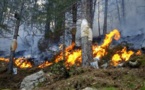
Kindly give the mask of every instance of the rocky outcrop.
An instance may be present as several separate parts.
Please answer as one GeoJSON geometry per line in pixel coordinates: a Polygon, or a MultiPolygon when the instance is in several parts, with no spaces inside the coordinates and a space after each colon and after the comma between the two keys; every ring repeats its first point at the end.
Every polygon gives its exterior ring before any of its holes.
{"type": "Polygon", "coordinates": [[[45,74],[42,70],[38,72],[28,76],[24,78],[22,82],[21,83],[20,89],[23,90],[31,90],[40,83],[45,81],[46,80],[45,75],[45,74]]]}

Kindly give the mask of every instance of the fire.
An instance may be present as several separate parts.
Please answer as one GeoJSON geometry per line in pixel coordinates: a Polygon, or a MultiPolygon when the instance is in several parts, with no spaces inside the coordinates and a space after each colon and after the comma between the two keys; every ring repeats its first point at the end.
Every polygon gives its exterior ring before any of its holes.
{"type": "Polygon", "coordinates": [[[1,61],[9,62],[9,59],[1,57],[0,60],[1,61]]]}
{"type": "Polygon", "coordinates": [[[137,56],[141,55],[141,53],[142,55],[141,50],[138,50],[136,53],[137,56]]]}
{"type": "Polygon", "coordinates": [[[116,29],[115,29],[108,34],[106,34],[105,38],[102,45],[98,46],[93,46],[93,53],[94,57],[96,57],[100,58],[106,55],[107,53],[107,49],[112,41],[113,37],[114,37],[115,40],[119,40],[120,38],[120,32],[116,29]]]}
{"type": "Polygon", "coordinates": [[[119,40],[120,38],[120,32],[116,29],[115,29],[108,34],[106,34],[103,44],[100,46],[103,48],[107,48],[110,44],[112,42],[112,38],[113,36],[115,40],[119,40]]]}
{"type": "Polygon", "coordinates": [[[19,58],[14,61],[16,62],[14,62],[17,67],[22,68],[31,68],[32,66],[31,62],[24,58],[19,58]]]}
{"type": "Polygon", "coordinates": [[[48,62],[50,61],[46,61],[44,62],[38,66],[38,68],[42,68],[47,67],[53,64],[54,63],[48,62]]]}
{"type": "Polygon", "coordinates": [[[81,50],[75,50],[74,52],[70,53],[70,54],[66,60],[65,65],[68,66],[68,67],[73,65],[76,64],[80,65],[82,63],[81,56],[81,50]]]}
{"type": "MultiPolygon", "coordinates": [[[[75,45],[75,43],[72,43],[71,45],[66,48],[64,52],[65,52],[65,56],[63,53],[63,51],[62,51],[57,55],[55,57],[54,62],[52,62],[46,61],[39,65],[38,68],[42,68],[52,65],[54,63],[58,63],[58,62],[63,60],[63,57],[65,57],[65,66],[68,68],[73,65],[81,65],[82,62],[81,51],[80,49],[75,50],[73,49],[75,45]]],[[[102,44],[100,45],[93,45],[92,48],[93,52],[93,56],[94,58],[98,58],[100,59],[104,56],[108,54],[108,52],[107,51],[113,39],[118,40],[120,39],[120,32],[116,29],[114,29],[114,30],[107,34],[106,35],[104,40],[102,44]]],[[[122,48],[124,49],[118,51],[113,55],[111,59],[111,63],[113,66],[117,66],[119,63],[124,62],[129,60],[130,58],[134,53],[134,52],[130,50],[131,51],[127,51],[126,47],[122,48]]],[[[24,58],[19,58],[15,60],[14,61],[15,65],[20,68],[31,68],[33,66],[31,62],[28,60],[24,58]]],[[[9,59],[1,58],[0,57],[0,61],[10,62],[9,61],[9,59]]],[[[141,51],[139,49],[139,51],[134,54],[136,55],[141,55],[141,51]]],[[[62,49],[62,45],[61,44],[59,48],[62,49]]]]}
{"type": "MultiPolygon", "coordinates": [[[[100,58],[106,55],[107,53],[107,49],[112,41],[113,37],[114,37],[115,40],[119,40],[120,36],[120,34],[118,30],[116,29],[113,30],[113,31],[108,34],[106,34],[106,36],[102,45],[98,46],[92,46],[93,52],[93,56],[96,57],[100,58]]],[[[71,45],[65,49],[65,56],[66,60],[65,63],[66,67],[69,67],[75,64],[78,65],[80,65],[82,63],[81,54],[81,50],[73,50],[73,48],[75,45],[73,42],[72,45],[71,45]]],[[[60,55],[57,56],[55,60],[55,62],[58,62],[63,59],[63,52],[61,52],[60,55]]]]}
{"type": "MultiPolygon", "coordinates": [[[[14,57],[14,62],[17,67],[22,68],[31,68],[32,66],[31,61],[30,63],[27,59],[23,58],[21,58],[15,59],[14,57]]],[[[0,62],[1,61],[9,62],[9,58],[0,58],[0,62]]]]}
{"type": "Polygon", "coordinates": [[[130,57],[134,54],[134,52],[130,50],[131,51],[127,51],[126,47],[124,47],[121,51],[117,51],[117,53],[113,55],[111,61],[112,59],[111,63],[112,61],[113,66],[117,66],[120,62],[127,61],[131,58],[130,57]]]}
{"type": "MultiPolygon", "coordinates": [[[[69,54],[69,52],[71,49],[72,51],[75,45],[75,43],[73,43],[65,49],[65,56],[68,56],[69,54]]],[[[60,52],[60,54],[56,56],[55,60],[53,60],[57,63],[62,60],[63,60],[63,52],[60,52]]]]}

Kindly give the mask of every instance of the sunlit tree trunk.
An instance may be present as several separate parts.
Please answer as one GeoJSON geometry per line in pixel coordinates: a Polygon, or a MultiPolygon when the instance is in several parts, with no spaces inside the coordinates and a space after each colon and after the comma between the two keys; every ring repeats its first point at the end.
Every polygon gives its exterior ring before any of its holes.
{"type": "Polygon", "coordinates": [[[107,32],[107,19],[108,7],[108,0],[105,0],[105,7],[104,16],[104,20],[103,31],[104,36],[107,32]]]}

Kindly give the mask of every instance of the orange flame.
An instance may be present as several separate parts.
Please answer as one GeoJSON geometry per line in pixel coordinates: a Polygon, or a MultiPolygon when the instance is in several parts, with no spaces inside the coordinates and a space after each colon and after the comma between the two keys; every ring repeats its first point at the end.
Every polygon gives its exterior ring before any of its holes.
{"type": "Polygon", "coordinates": [[[120,38],[120,32],[116,29],[115,29],[108,34],[106,34],[103,44],[100,46],[103,48],[107,48],[110,44],[112,42],[112,38],[113,36],[115,40],[119,40],[120,38]]]}
{"type": "Polygon", "coordinates": [[[9,62],[9,59],[1,57],[0,60],[0,61],[9,62]]]}
{"type": "Polygon", "coordinates": [[[106,51],[112,41],[113,37],[114,37],[115,40],[119,40],[120,38],[120,32],[116,29],[115,29],[108,34],[106,34],[103,44],[99,46],[94,46],[93,49],[93,53],[94,57],[96,57],[100,58],[106,55],[107,53],[107,51],[106,51]]]}
{"type": "Polygon", "coordinates": [[[141,55],[141,53],[142,55],[141,50],[138,50],[136,53],[137,56],[141,55]]]}
{"type": "MultiPolygon", "coordinates": [[[[115,40],[118,40],[120,38],[120,34],[118,30],[116,29],[115,29],[108,34],[106,34],[106,36],[102,45],[98,46],[92,46],[93,52],[93,56],[96,57],[100,58],[107,54],[107,51],[106,51],[112,41],[113,37],[114,37],[115,40]]],[[[73,48],[75,45],[75,43],[73,43],[65,49],[65,60],[66,58],[65,64],[67,68],[68,68],[73,65],[80,65],[82,62],[81,54],[81,50],[73,50],[73,48]]],[[[54,59],[55,63],[57,63],[62,60],[63,60],[63,52],[60,52],[60,54],[56,56],[55,61],[54,59]]],[[[43,65],[43,67],[47,66],[47,64],[45,65],[43,65]]]]}
{"type": "Polygon", "coordinates": [[[22,68],[31,68],[32,66],[31,62],[24,58],[19,58],[14,61],[16,62],[14,62],[17,67],[22,68]]]}
{"type": "Polygon", "coordinates": [[[38,68],[42,68],[47,67],[53,64],[54,63],[48,62],[50,61],[46,61],[44,62],[38,66],[38,68]]]}
{"type": "Polygon", "coordinates": [[[82,63],[81,56],[81,50],[76,50],[74,51],[70,54],[69,55],[67,59],[66,60],[65,64],[67,67],[71,66],[75,64],[80,65],[82,63]]]}
{"type": "MultiPolygon", "coordinates": [[[[93,57],[95,57],[96,59],[96,57],[100,59],[108,53],[107,50],[113,39],[114,38],[115,40],[119,40],[120,38],[120,32],[116,29],[114,29],[114,30],[107,34],[106,35],[104,40],[102,44],[98,46],[99,45],[93,45],[92,47],[93,53],[93,57]]],[[[73,43],[65,49],[65,57],[66,61],[65,62],[65,66],[68,68],[73,65],[75,64],[76,65],[80,65],[82,62],[81,51],[80,49],[76,50],[73,50],[73,49],[75,45],[75,43],[73,43]]],[[[127,51],[125,46],[122,50],[118,51],[113,55],[111,60],[112,64],[112,65],[117,66],[120,62],[124,61],[128,61],[132,54],[133,56],[134,52],[130,50],[131,51],[127,51]]],[[[27,60],[24,58],[19,58],[15,60],[15,65],[20,68],[31,68],[32,66],[31,62],[27,60]]],[[[54,60],[55,63],[59,63],[58,62],[63,60],[63,53],[62,51],[57,55],[56,56],[54,60]]],[[[44,62],[37,67],[39,68],[43,68],[51,65],[54,63],[47,61],[44,62]]],[[[9,61],[9,59],[1,58],[0,57],[0,61],[10,62],[9,61]]],[[[136,55],[141,55],[141,51],[139,50],[140,51],[136,52],[136,55]]],[[[60,47],[61,50],[62,46],[62,44],[60,47]]]]}
{"type": "Polygon", "coordinates": [[[117,66],[120,62],[127,61],[131,58],[130,57],[134,54],[134,52],[130,50],[131,51],[127,51],[126,47],[124,47],[121,51],[117,51],[117,53],[113,55],[111,61],[112,59],[111,63],[112,61],[113,66],[117,66]]]}

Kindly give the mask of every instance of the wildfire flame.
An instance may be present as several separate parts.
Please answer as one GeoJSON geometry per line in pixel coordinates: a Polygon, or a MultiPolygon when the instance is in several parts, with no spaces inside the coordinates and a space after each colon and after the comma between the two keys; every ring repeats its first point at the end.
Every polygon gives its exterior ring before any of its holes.
{"type": "Polygon", "coordinates": [[[8,59],[1,57],[0,60],[1,61],[9,62],[9,59],[8,59]]]}
{"type": "MultiPolygon", "coordinates": [[[[57,63],[58,63],[58,62],[63,60],[63,57],[65,57],[65,61],[65,66],[68,68],[73,65],[80,65],[82,62],[81,54],[81,50],[79,49],[75,50],[73,49],[75,45],[75,43],[72,43],[71,45],[66,48],[64,52],[65,52],[65,56],[64,55],[62,50],[58,55],[55,56],[54,63],[57,63]]],[[[100,45],[93,45],[92,47],[93,53],[93,57],[95,58],[99,58],[100,60],[103,56],[107,55],[108,52],[107,51],[114,37],[115,40],[119,40],[120,38],[120,32],[116,29],[114,29],[114,30],[107,34],[106,35],[104,40],[102,44],[100,45]]],[[[129,60],[129,59],[134,53],[134,52],[130,50],[131,51],[127,51],[126,47],[122,48],[124,49],[118,51],[113,55],[111,59],[111,63],[113,66],[117,66],[119,63],[124,62],[129,60]]],[[[15,60],[14,61],[15,65],[20,68],[31,68],[33,66],[31,62],[24,58],[19,58],[15,60]]],[[[48,61],[46,61],[44,62],[38,66],[38,68],[42,68],[52,65],[53,63],[48,61]]],[[[0,58],[0,62],[1,61],[9,62],[9,59],[4,58],[0,58]]],[[[134,54],[136,55],[141,55],[141,51],[139,50],[134,54]]],[[[60,49],[62,49],[62,45],[60,45],[60,49]]]]}
{"type": "Polygon", "coordinates": [[[30,63],[27,59],[23,58],[19,58],[14,61],[16,62],[14,62],[17,67],[22,68],[31,68],[32,66],[31,61],[30,63]]]}
{"type": "Polygon", "coordinates": [[[93,49],[93,53],[94,57],[96,57],[100,58],[106,55],[107,53],[107,51],[106,51],[112,41],[113,37],[114,37],[115,40],[119,40],[120,38],[120,34],[118,30],[116,29],[115,29],[108,34],[106,34],[105,38],[102,45],[98,46],[94,46],[93,49]]]}
{"type": "Polygon", "coordinates": [[[47,67],[53,64],[54,63],[48,62],[50,61],[46,61],[44,62],[38,66],[38,68],[42,68],[47,67]]]}
{"type": "Polygon", "coordinates": [[[125,46],[121,51],[117,51],[117,53],[115,53],[112,57],[111,61],[113,66],[116,66],[120,63],[124,61],[128,61],[130,58],[134,53],[134,52],[130,50],[128,52],[125,46]]]}
{"type": "Polygon", "coordinates": [[[141,50],[138,50],[136,53],[137,56],[141,55],[141,53],[142,55],[141,50]]]}

